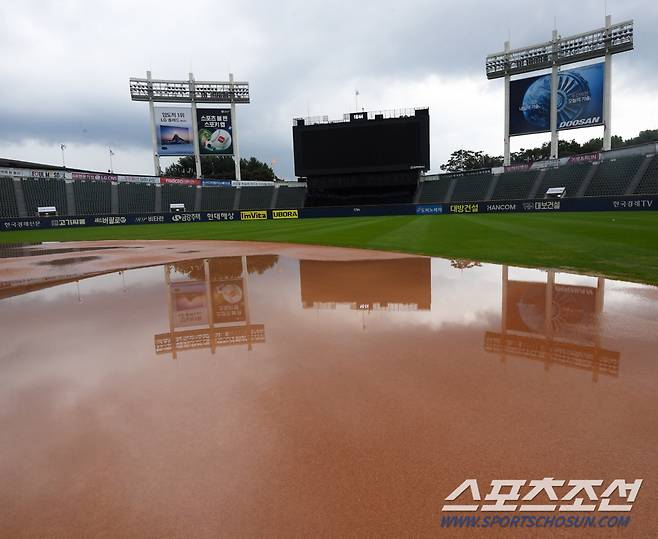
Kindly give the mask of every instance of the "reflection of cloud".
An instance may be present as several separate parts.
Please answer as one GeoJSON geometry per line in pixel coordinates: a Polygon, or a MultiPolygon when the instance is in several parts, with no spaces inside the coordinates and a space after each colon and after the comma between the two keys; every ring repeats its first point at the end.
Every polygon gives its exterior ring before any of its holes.
{"type": "MultiPolygon", "coordinates": [[[[152,335],[168,323],[166,291],[162,267],[126,271],[127,293],[116,274],[84,280],[84,303],[76,302],[74,284],[0,301],[3,346],[0,350],[0,417],[4,429],[0,442],[0,504],[6,517],[0,525],[0,536],[70,536],[72,522],[79,534],[90,534],[102,527],[107,536],[127,536],[142,528],[159,536],[181,535],[192,529],[196,536],[324,535],[341,536],[365,529],[374,535],[429,535],[436,532],[436,503],[467,477],[498,477],[502,465],[521,477],[543,477],[547,470],[562,470],[566,477],[617,469],[621,453],[626,467],[643,475],[649,488],[656,483],[656,469],[648,458],[656,450],[655,332],[650,346],[641,347],[626,335],[622,316],[613,309],[606,335],[630,359],[621,376],[590,384],[588,375],[572,369],[554,369],[547,375],[541,362],[494,362],[482,349],[482,332],[500,315],[500,267],[487,265],[461,272],[444,261],[432,260],[432,310],[441,307],[442,326],[430,327],[433,311],[371,313],[363,332],[360,313],[303,310],[298,260],[281,256],[275,264],[263,257],[248,278],[251,316],[267,324],[268,341],[249,352],[240,347],[226,347],[212,356],[208,350],[190,350],[180,362],[154,356],[152,335]],[[464,322],[466,313],[481,313],[464,322]]],[[[605,292],[626,306],[624,318],[631,318],[640,299],[613,283],[605,292]]],[[[188,276],[199,270],[193,262],[178,268],[188,276]]],[[[413,278],[397,280],[403,289],[414,286],[413,278]]]]}

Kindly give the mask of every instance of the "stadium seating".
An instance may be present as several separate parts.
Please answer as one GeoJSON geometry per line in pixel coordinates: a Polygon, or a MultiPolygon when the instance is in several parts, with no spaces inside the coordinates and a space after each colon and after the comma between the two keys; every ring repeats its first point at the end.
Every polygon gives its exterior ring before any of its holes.
{"type": "Polygon", "coordinates": [[[166,184],[161,186],[162,192],[162,211],[169,212],[170,204],[183,203],[185,206],[186,211],[194,211],[195,207],[195,201],[196,187],[194,186],[179,185],[173,184],[166,184]]]}
{"type": "Polygon", "coordinates": [[[476,175],[469,175],[458,178],[451,198],[451,202],[474,201],[479,201],[484,200],[493,177],[491,174],[480,174],[476,175]]]}
{"type": "Polygon", "coordinates": [[[65,181],[61,180],[47,179],[22,179],[22,185],[26,207],[26,211],[29,216],[37,215],[37,208],[45,206],[55,206],[59,215],[69,215],[68,206],[66,200],[65,181]]]}
{"type": "Polygon", "coordinates": [[[523,172],[508,172],[500,175],[492,197],[493,200],[504,200],[527,199],[538,175],[538,171],[525,171],[523,172]]]}
{"type": "Polygon", "coordinates": [[[0,217],[5,218],[18,216],[18,211],[12,179],[8,177],[0,177],[0,217]]]}
{"type": "Polygon", "coordinates": [[[240,209],[266,209],[270,208],[274,187],[266,186],[268,187],[259,187],[245,187],[241,188],[240,201],[240,209]]]}
{"type": "Polygon", "coordinates": [[[635,194],[653,194],[658,193],[658,157],[654,156],[645,172],[635,190],[635,194]]]}
{"type": "Polygon", "coordinates": [[[437,203],[444,202],[451,182],[451,179],[440,179],[442,180],[430,181],[424,181],[419,184],[420,194],[418,201],[421,203],[437,203]]]}
{"type": "Polygon", "coordinates": [[[538,190],[534,198],[544,198],[546,192],[549,188],[562,187],[566,189],[566,197],[575,197],[588,173],[591,169],[591,164],[573,164],[556,168],[552,168],[547,170],[538,190]]]}
{"type": "Polygon", "coordinates": [[[107,214],[111,213],[111,183],[106,181],[77,181],[73,183],[73,188],[75,200],[75,207],[77,215],[82,215],[107,214]]]}
{"type": "Polygon", "coordinates": [[[150,213],[155,212],[155,196],[157,187],[149,184],[127,183],[118,183],[118,191],[119,213],[150,213]]]}
{"type": "Polygon", "coordinates": [[[634,177],[638,169],[645,158],[643,155],[621,158],[610,160],[605,160],[600,163],[595,174],[585,192],[585,196],[604,196],[623,195],[626,189],[634,177]]]}
{"type": "Polygon", "coordinates": [[[306,193],[306,189],[299,187],[279,187],[278,191],[276,208],[299,208],[303,207],[306,193]]]}
{"type": "Polygon", "coordinates": [[[233,208],[236,192],[236,188],[232,187],[203,187],[201,195],[201,211],[228,210],[232,210],[233,208]]]}
{"type": "MultiPolygon", "coordinates": [[[[68,186],[64,180],[0,177],[0,218],[19,217],[19,206],[22,213],[21,190],[27,216],[37,215],[37,206],[56,206],[59,215],[70,215],[71,210],[80,215],[99,215],[111,213],[113,189],[117,188],[119,213],[151,213],[156,211],[156,199],[160,210],[167,213],[171,203],[183,203],[188,211],[194,211],[198,201],[202,211],[233,210],[239,192],[239,209],[269,209],[274,197],[276,208],[300,208],[326,205],[328,199],[334,205],[371,204],[400,204],[416,200],[420,203],[463,202],[484,201],[491,191],[491,200],[521,200],[531,196],[541,200],[550,187],[566,187],[566,197],[577,197],[588,179],[585,196],[622,196],[630,189],[637,195],[658,194],[658,155],[649,159],[644,155],[631,155],[603,161],[599,164],[581,163],[569,164],[541,171],[508,172],[499,174],[494,185],[493,174],[468,174],[464,176],[439,175],[429,176],[415,185],[392,185],[385,189],[375,189],[376,182],[382,179],[375,176],[366,178],[370,182],[356,189],[352,186],[344,193],[338,189],[316,189],[317,201],[312,191],[305,187],[245,186],[241,188],[205,186],[198,192],[194,186],[171,184],[158,185],[137,183],[120,183],[114,187],[110,182],[77,180],[68,186]],[[15,190],[14,181],[20,181],[19,190],[15,190]],[[454,188],[448,201],[448,195],[453,181],[454,188]],[[641,178],[636,178],[642,169],[641,178]]],[[[355,178],[344,178],[347,184],[355,178]]]]}

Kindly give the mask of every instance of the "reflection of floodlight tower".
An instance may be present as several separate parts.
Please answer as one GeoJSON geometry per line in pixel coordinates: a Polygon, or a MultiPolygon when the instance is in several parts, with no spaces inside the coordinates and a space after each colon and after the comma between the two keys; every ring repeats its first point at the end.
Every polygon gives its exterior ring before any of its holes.
{"type": "Polygon", "coordinates": [[[236,274],[233,266],[231,275],[213,275],[212,264],[225,260],[230,261],[239,257],[223,257],[193,261],[200,266],[194,275],[191,271],[186,279],[176,279],[172,281],[172,272],[176,267],[176,263],[164,265],[164,269],[167,292],[169,332],[154,335],[156,354],[171,354],[173,359],[177,359],[179,351],[198,349],[209,349],[213,355],[218,346],[247,345],[247,350],[251,351],[254,344],[265,343],[265,328],[263,324],[252,324],[250,317],[248,289],[249,274],[246,255],[240,257],[240,270],[236,274]],[[237,301],[230,301],[222,290],[224,285],[238,291],[237,301]],[[226,309],[228,303],[232,305],[234,309],[226,309]]]}
{"type": "Polygon", "coordinates": [[[132,101],[148,101],[149,105],[154,164],[155,175],[160,175],[160,169],[158,135],[156,131],[154,103],[186,103],[191,105],[192,113],[195,160],[197,178],[201,178],[201,166],[196,113],[196,105],[200,103],[231,104],[232,134],[236,180],[241,180],[240,165],[240,158],[237,134],[236,104],[243,104],[250,103],[249,82],[235,82],[231,72],[228,81],[195,81],[193,74],[189,73],[189,80],[160,80],[152,79],[151,72],[147,70],[147,78],[130,78],[130,92],[132,101]]]}
{"type": "Polygon", "coordinates": [[[510,355],[544,362],[546,371],[554,364],[592,371],[592,381],[597,382],[600,374],[619,376],[620,352],[604,349],[601,344],[601,322],[603,311],[605,279],[598,277],[596,286],[562,284],[556,283],[555,271],[548,269],[545,283],[534,281],[510,280],[508,266],[502,266],[502,308],[500,332],[485,331],[485,351],[499,353],[503,364],[510,355]]]}
{"type": "Polygon", "coordinates": [[[558,102],[557,89],[558,67],[595,58],[604,58],[603,119],[604,129],[603,150],[611,150],[611,55],[633,49],[633,20],[612,24],[610,15],[606,15],[605,26],[599,29],[568,37],[560,37],[555,29],[551,41],[523,48],[511,50],[507,40],[503,52],[488,55],[486,59],[486,73],[488,79],[505,78],[505,91],[504,165],[510,165],[510,148],[509,144],[510,132],[509,118],[510,114],[510,76],[551,68],[550,128],[551,136],[551,158],[558,158],[557,114],[558,102]]]}

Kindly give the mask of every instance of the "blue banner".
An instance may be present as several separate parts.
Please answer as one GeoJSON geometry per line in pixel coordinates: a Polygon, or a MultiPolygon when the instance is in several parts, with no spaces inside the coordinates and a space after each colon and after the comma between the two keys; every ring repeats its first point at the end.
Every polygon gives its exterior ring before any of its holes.
{"type": "MultiPolygon", "coordinates": [[[[603,125],[603,81],[604,75],[603,62],[591,65],[562,71],[558,75],[557,104],[558,113],[557,124],[558,130],[603,125]]],[[[550,131],[551,74],[510,81],[510,135],[520,135],[550,131]]]]}
{"type": "Polygon", "coordinates": [[[232,180],[207,179],[203,179],[202,181],[202,185],[205,186],[228,187],[232,187],[232,180]]]}

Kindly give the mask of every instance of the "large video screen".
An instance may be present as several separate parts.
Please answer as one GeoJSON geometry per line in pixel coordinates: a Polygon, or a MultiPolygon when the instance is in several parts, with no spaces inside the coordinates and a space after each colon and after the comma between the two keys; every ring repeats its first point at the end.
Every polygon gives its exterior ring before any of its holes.
{"type": "MultiPolygon", "coordinates": [[[[562,71],[558,74],[557,104],[558,112],[557,126],[559,130],[593,126],[603,124],[603,62],[591,65],[562,71]]],[[[510,84],[510,135],[520,135],[550,131],[551,74],[513,80],[510,84]]]]}
{"type": "Polygon", "coordinates": [[[429,168],[429,115],[426,110],[417,111],[415,116],[389,119],[353,120],[346,122],[298,126],[293,126],[293,137],[296,175],[302,177],[318,175],[395,171],[429,168]]]}

